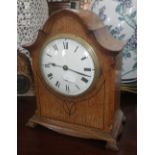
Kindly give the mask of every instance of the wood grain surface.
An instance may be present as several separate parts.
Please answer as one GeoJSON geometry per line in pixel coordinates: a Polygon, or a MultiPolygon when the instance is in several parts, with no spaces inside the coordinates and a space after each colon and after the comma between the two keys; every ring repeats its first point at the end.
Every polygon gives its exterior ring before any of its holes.
{"type": "Polygon", "coordinates": [[[110,150],[107,150],[102,146],[106,145],[104,141],[93,140],[89,140],[67,136],[60,134],[41,126],[37,126],[36,128],[30,128],[25,126],[25,125],[34,112],[36,107],[36,103],[35,105],[36,99],[33,97],[18,97],[18,102],[17,106],[18,114],[18,127],[17,125],[18,133],[17,141],[18,147],[18,155],[137,155],[137,107],[136,102],[137,104],[137,99],[136,95],[127,93],[125,94],[121,94],[121,106],[126,116],[126,121],[123,133],[122,134],[119,141],[120,145],[120,151],[118,152],[114,152],[110,150]]]}
{"type": "Polygon", "coordinates": [[[29,121],[28,125],[34,127],[35,123],[42,125],[59,132],[85,138],[87,137],[95,139],[97,137],[101,137],[96,139],[108,140],[112,149],[118,150],[118,147],[116,143],[117,138],[121,128],[122,128],[122,122],[124,116],[119,106],[120,90],[120,75],[121,67],[120,63],[121,59],[121,54],[120,49],[123,48],[123,43],[115,39],[108,33],[106,33],[105,28],[101,21],[96,15],[89,11],[80,11],[66,10],[62,10],[51,14],[51,15],[45,24],[42,30],[39,32],[38,37],[34,44],[28,47],[32,58],[32,67],[34,75],[35,86],[37,102],[37,107],[36,112],[32,118],[29,121]],[[77,96],[73,98],[56,94],[56,92],[50,89],[43,78],[41,74],[40,65],[40,58],[43,47],[53,38],[57,36],[62,34],[75,36],[83,40],[90,45],[94,51],[96,58],[94,55],[94,61],[99,65],[94,69],[100,73],[96,77],[95,83],[87,92],[80,96],[77,96]],[[106,138],[109,136],[109,139],[106,138]]]}

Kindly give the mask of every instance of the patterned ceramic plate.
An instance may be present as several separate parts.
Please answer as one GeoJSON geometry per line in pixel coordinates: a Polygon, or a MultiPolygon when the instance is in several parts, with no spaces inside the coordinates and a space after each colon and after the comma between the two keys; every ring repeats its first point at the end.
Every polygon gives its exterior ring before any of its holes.
{"type": "Polygon", "coordinates": [[[97,14],[103,22],[107,27],[109,31],[113,36],[114,38],[125,41],[128,41],[126,45],[123,50],[122,70],[122,83],[130,83],[132,78],[136,81],[137,75],[137,58],[136,49],[137,45],[136,30],[137,26],[136,21],[136,0],[92,0],[91,7],[90,5],[90,10],[97,14]]]}

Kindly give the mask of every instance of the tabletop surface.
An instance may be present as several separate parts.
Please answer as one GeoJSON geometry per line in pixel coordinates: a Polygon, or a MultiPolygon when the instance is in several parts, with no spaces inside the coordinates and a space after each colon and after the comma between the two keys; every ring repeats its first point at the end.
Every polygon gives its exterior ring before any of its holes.
{"type": "Polygon", "coordinates": [[[33,114],[36,106],[35,97],[18,97],[17,100],[17,127],[18,130],[17,135],[17,146],[18,155],[137,155],[137,94],[123,93],[121,95],[121,107],[126,117],[126,121],[123,132],[119,139],[120,150],[118,152],[114,152],[110,150],[107,150],[104,148],[105,142],[96,140],[91,140],[72,137],[60,134],[46,128],[38,125],[38,126],[34,128],[26,127],[25,125],[28,120],[33,114]]]}

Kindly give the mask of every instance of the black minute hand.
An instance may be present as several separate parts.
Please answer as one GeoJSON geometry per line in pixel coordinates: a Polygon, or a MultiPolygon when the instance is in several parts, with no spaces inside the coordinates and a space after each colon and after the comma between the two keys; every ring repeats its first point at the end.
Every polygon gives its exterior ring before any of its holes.
{"type": "Polygon", "coordinates": [[[92,77],[89,75],[87,75],[83,73],[76,71],[70,68],[69,69],[67,65],[63,65],[63,66],[53,63],[49,63],[53,66],[56,67],[64,68],[63,69],[67,71],[68,70],[69,70],[80,75],[82,75],[88,77],[92,77]]]}
{"type": "Polygon", "coordinates": [[[69,70],[76,73],[87,77],[92,77],[89,75],[87,75],[83,73],[76,71],[72,69],[68,68],[68,70],[69,70]]]}

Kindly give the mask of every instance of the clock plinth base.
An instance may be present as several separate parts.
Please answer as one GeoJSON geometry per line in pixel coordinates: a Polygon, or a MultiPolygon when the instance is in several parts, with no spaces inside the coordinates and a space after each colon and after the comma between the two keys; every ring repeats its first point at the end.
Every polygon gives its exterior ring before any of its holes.
{"type": "Polygon", "coordinates": [[[38,124],[48,128],[54,131],[59,133],[76,137],[89,139],[102,140],[107,142],[106,147],[107,148],[116,151],[120,150],[119,149],[117,142],[117,140],[118,136],[122,133],[124,118],[125,118],[123,112],[120,110],[118,110],[116,114],[115,119],[113,126],[113,128],[111,132],[105,132],[100,129],[93,128],[81,126],[79,125],[67,123],[55,120],[44,118],[46,117],[41,117],[36,114],[30,119],[26,125],[33,128],[38,124]]]}
{"type": "Polygon", "coordinates": [[[26,123],[26,126],[34,128],[39,124],[34,122],[30,120],[26,123]]]}
{"type": "Polygon", "coordinates": [[[107,142],[106,147],[105,145],[106,149],[110,149],[114,151],[119,151],[119,147],[118,146],[117,141],[112,141],[114,142],[107,142]]]}

